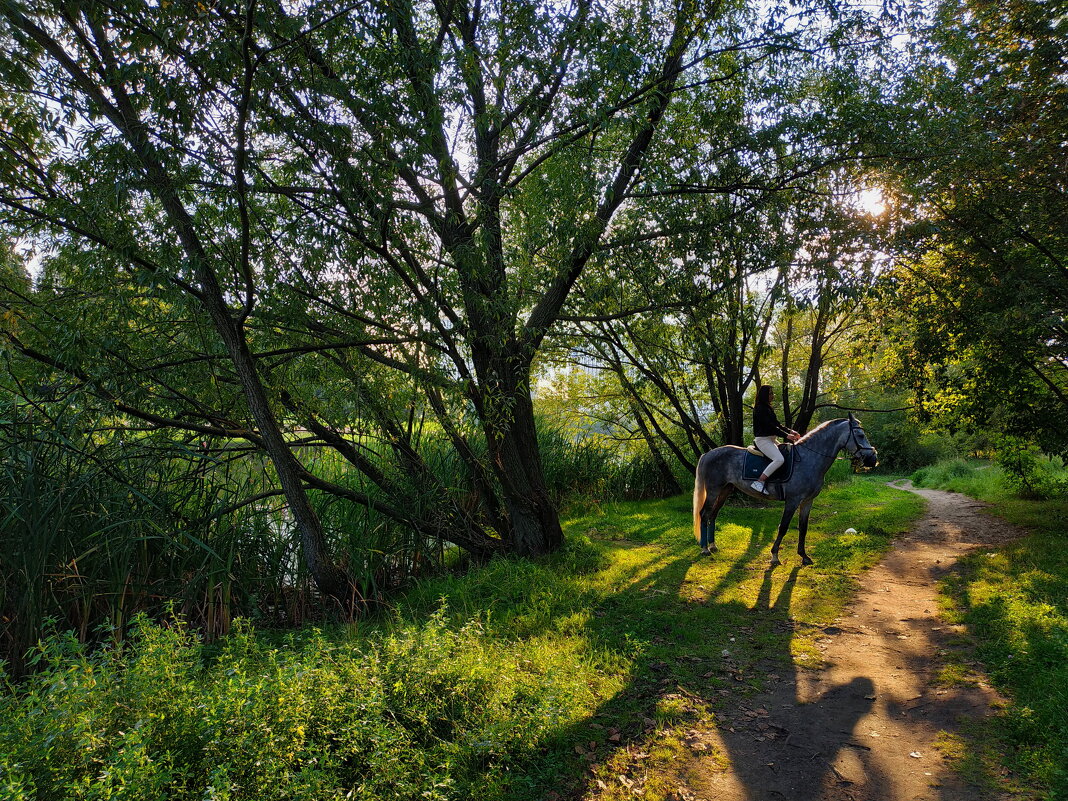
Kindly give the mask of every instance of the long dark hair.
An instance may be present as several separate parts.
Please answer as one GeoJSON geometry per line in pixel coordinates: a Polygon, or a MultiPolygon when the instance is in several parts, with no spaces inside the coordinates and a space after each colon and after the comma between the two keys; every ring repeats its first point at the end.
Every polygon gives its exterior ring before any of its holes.
{"type": "Polygon", "coordinates": [[[772,385],[763,385],[758,388],[756,398],[755,405],[758,406],[762,405],[771,406],[771,401],[770,397],[772,389],[772,385]]]}

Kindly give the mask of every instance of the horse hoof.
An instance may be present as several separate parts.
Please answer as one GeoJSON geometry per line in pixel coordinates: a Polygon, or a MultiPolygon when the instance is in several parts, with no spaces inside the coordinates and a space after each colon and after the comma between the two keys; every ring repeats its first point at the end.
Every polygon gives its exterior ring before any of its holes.
{"type": "Polygon", "coordinates": [[[773,554],[770,561],[770,566],[773,567],[781,565],[781,563],[777,555],[773,554]]]}
{"type": "Polygon", "coordinates": [[[708,547],[705,547],[701,549],[701,555],[704,556],[711,556],[712,552],[708,547]]]}
{"type": "Polygon", "coordinates": [[[803,554],[801,562],[802,566],[806,566],[813,565],[814,561],[809,557],[803,554]]]}

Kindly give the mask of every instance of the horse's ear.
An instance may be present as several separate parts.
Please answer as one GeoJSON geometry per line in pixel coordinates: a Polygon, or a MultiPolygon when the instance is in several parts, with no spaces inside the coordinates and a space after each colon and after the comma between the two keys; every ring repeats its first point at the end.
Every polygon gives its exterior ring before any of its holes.
{"type": "Polygon", "coordinates": [[[852,412],[849,412],[848,417],[849,421],[852,423],[858,422],[852,412]]]}

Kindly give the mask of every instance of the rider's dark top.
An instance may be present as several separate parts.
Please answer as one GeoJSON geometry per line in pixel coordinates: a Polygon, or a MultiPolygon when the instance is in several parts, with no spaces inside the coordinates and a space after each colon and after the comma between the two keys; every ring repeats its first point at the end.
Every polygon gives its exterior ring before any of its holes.
{"type": "Polygon", "coordinates": [[[789,434],[791,430],[780,424],[771,405],[758,405],[754,407],[753,427],[754,431],[754,437],[761,437],[781,435],[785,436],[789,434]]]}

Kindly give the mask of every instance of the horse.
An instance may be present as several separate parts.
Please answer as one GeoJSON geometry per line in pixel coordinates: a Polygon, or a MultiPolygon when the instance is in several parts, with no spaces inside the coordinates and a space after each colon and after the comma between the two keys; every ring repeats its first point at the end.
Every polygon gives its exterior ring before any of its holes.
{"type": "MultiPolygon", "coordinates": [[[[795,462],[792,475],[781,483],[785,506],[771,552],[771,566],[780,565],[778,554],[780,544],[796,511],[800,508],[798,552],[804,566],[814,563],[804,550],[811,504],[823,488],[824,477],[842,449],[846,450],[856,467],[873,468],[878,464],[878,452],[869,442],[859,421],[850,413],[848,417],[828,421],[813,429],[794,444],[795,462]]],[[[702,455],[697,464],[693,500],[694,533],[703,555],[709,555],[717,550],[715,543],[715,528],[718,512],[736,488],[753,497],[768,498],[750,487],[750,480],[743,478],[743,467],[748,449],[725,444],[702,455]]],[[[788,464],[779,469],[788,470],[788,464]]]]}

